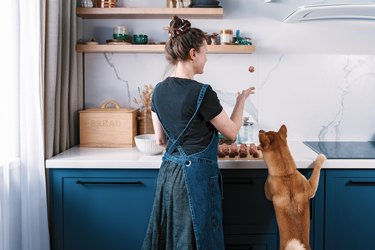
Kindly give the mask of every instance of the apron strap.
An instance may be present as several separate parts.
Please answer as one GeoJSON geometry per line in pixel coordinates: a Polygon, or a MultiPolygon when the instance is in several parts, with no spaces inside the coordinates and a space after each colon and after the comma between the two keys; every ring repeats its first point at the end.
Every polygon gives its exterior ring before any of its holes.
{"type": "Polygon", "coordinates": [[[158,116],[164,131],[166,134],[168,138],[172,143],[167,153],[171,153],[177,148],[181,155],[186,156],[186,155],[183,149],[180,144],[180,143],[188,129],[189,129],[193,120],[196,116],[198,112],[200,106],[203,100],[206,91],[209,85],[205,84],[203,84],[200,91],[197,101],[196,108],[194,113],[190,119],[188,123],[179,135],[175,138],[171,136],[168,130],[161,121],[160,117],[158,113],[159,113],[156,106],[154,102],[152,100],[152,104],[156,113],[158,116]]]}

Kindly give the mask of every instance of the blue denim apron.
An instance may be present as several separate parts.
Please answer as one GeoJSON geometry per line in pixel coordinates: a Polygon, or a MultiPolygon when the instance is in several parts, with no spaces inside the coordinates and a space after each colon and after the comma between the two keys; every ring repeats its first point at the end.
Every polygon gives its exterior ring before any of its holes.
{"type": "MultiPolygon", "coordinates": [[[[176,137],[170,134],[162,123],[163,128],[171,144],[163,156],[163,161],[172,161],[182,165],[185,180],[193,223],[194,233],[198,250],[220,250],[224,249],[224,238],[222,222],[222,195],[220,187],[221,181],[221,175],[218,168],[217,160],[218,136],[216,131],[213,132],[212,138],[208,146],[200,152],[189,155],[186,154],[180,144],[196,115],[204,97],[208,85],[203,85],[198,98],[195,112],[182,132],[176,137]],[[180,155],[172,155],[175,149],[179,151],[180,155]]],[[[154,108],[157,114],[158,113],[156,105],[154,108]]]]}

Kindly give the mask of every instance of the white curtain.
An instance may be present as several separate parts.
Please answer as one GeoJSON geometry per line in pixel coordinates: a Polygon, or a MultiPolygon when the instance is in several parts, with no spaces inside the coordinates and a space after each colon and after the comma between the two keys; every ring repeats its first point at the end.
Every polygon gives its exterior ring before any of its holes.
{"type": "Polygon", "coordinates": [[[43,33],[41,27],[41,21],[43,14],[43,1],[37,0],[12,0],[10,1],[2,1],[0,21],[1,34],[0,45],[2,49],[0,69],[0,156],[0,250],[45,250],[50,249],[49,242],[44,156],[43,141],[43,82],[43,33]]]}

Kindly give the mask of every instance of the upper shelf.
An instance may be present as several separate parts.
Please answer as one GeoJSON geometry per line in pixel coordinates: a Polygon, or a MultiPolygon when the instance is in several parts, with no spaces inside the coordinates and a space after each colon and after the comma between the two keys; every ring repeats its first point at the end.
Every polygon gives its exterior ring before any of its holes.
{"type": "MultiPolygon", "coordinates": [[[[76,44],[76,52],[93,53],[113,52],[120,53],[164,53],[164,49],[165,45],[159,44],[134,45],[114,45],[100,44],[96,45],[76,44]]],[[[208,53],[215,54],[252,54],[255,50],[255,46],[251,45],[208,45],[208,53]]]]}
{"type": "MultiPolygon", "coordinates": [[[[122,19],[126,18],[130,19],[139,18],[149,18],[153,19],[162,18],[171,18],[174,14],[182,17],[201,18],[219,18],[223,17],[224,12],[223,8],[76,8],[76,15],[81,18],[90,19],[122,19]]],[[[91,53],[116,52],[117,53],[164,53],[164,45],[158,44],[134,45],[120,45],[98,44],[91,45],[81,44],[76,44],[76,52],[91,53]]],[[[223,54],[252,54],[255,50],[255,46],[241,45],[208,45],[208,53],[223,54]]]]}
{"type": "Polygon", "coordinates": [[[223,8],[76,8],[76,16],[87,19],[111,19],[134,18],[170,18],[175,15],[184,17],[205,18],[221,18],[224,12],[223,8]]]}

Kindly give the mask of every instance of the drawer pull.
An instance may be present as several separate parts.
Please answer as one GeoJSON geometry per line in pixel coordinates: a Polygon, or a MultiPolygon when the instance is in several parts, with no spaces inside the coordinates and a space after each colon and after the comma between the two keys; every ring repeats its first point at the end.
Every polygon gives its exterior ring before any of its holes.
{"type": "Polygon", "coordinates": [[[347,185],[352,186],[375,186],[375,181],[351,181],[351,180],[347,182],[347,185]]]}
{"type": "Polygon", "coordinates": [[[81,185],[90,184],[98,184],[115,185],[129,185],[127,184],[133,185],[142,184],[142,182],[140,181],[108,181],[83,181],[80,180],[76,181],[76,184],[83,184],[81,185]]]}

